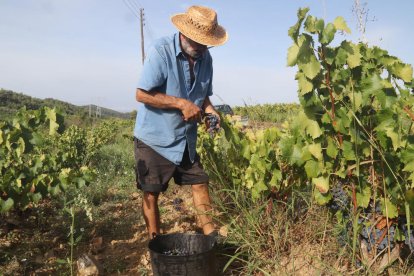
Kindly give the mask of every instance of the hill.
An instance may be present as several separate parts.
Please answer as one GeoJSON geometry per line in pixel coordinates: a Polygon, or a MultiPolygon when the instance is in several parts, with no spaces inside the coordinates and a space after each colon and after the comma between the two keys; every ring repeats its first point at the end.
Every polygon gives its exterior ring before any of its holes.
{"type": "Polygon", "coordinates": [[[22,93],[18,93],[10,90],[0,89],[0,118],[8,118],[12,116],[20,109],[24,107],[29,110],[35,110],[44,106],[55,107],[60,110],[63,114],[67,115],[90,116],[95,116],[100,114],[101,118],[115,117],[120,118],[130,118],[130,113],[124,113],[102,107],[99,107],[95,105],[79,106],[62,101],[51,98],[41,99],[29,96],[22,93]]]}

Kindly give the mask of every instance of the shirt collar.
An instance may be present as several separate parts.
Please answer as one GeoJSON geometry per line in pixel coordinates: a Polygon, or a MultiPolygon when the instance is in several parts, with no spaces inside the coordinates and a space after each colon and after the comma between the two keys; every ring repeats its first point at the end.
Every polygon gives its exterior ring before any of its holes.
{"type": "MultiPolygon", "coordinates": [[[[178,32],[174,35],[175,53],[176,57],[178,57],[181,53],[184,57],[184,52],[183,54],[180,43],[180,33],[178,32]]],[[[202,55],[202,56],[197,59],[197,60],[201,60],[204,59],[208,51],[208,48],[202,55]]]]}

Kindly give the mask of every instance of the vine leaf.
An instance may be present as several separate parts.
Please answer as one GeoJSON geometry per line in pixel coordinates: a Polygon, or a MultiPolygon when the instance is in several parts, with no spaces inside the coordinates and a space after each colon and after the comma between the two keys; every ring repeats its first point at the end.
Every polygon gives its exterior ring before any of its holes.
{"type": "Polygon", "coordinates": [[[362,55],[361,55],[359,47],[357,45],[350,43],[349,44],[352,50],[348,52],[347,61],[348,64],[351,69],[361,65],[361,61],[362,55]]]}
{"type": "Polygon", "coordinates": [[[299,88],[299,92],[301,96],[302,96],[310,92],[312,92],[313,86],[312,82],[307,79],[305,75],[301,72],[298,72],[296,75],[296,79],[298,80],[299,88]]]}
{"type": "Polygon", "coordinates": [[[270,186],[272,187],[276,187],[280,186],[278,184],[282,179],[282,174],[280,170],[276,169],[273,172],[272,177],[269,183],[270,186]]]}
{"type": "Polygon", "coordinates": [[[306,131],[314,140],[322,135],[322,130],[321,130],[317,121],[311,120],[309,119],[306,123],[306,131]]]}
{"type": "Polygon", "coordinates": [[[327,155],[333,159],[335,159],[338,153],[338,150],[334,143],[334,141],[333,139],[329,137],[328,140],[328,145],[326,151],[327,155]]]}
{"type": "Polygon", "coordinates": [[[317,76],[321,69],[321,67],[320,63],[312,53],[309,58],[309,62],[302,64],[299,67],[303,72],[307,78],[311,80],[315,78],[317,76]]]}
{"type": "Polygon", "coordinates": [[[322,160],[323,158],[321,144],[319,143],[315,144],[310,144],[308,147],[309,150],[312,155],[318,160],[322,160]]]}
{"type": "Polygon", "coordinates": [[[371,190],[369,186],[367,186],[361,191],[363,192],[359,193],[356,194],[357,204],[360,207],[367,208],[369,204],[371,196],[371,190]]]}
{"type": "Polygon", "coordinates": [[[313,160],[308,160],[305,165],[305,171],[308,177],[310,178],[314,178],[318,177],[320,171],[319,168],[319,164],[317,161],[313,160]]]}
{"type": "Polygon", "coordinates": [[[398,63],[394,65],[394,73],[397,77],[401,78],[404,82],[410,82],[412,79],[413,74],[413,70],[412,66],[408,64],[398,63]]]}
{"type": "Polygon", "coordinates": [[[14,202],[12,198],[8,198],[8,199],[4,201],[5,200],[0,199],[0,211],[1,213],[5,213],[12,209],[14,205],[14,202]]]}
{"type": "Polygon", "coordinates": [[[332,198],[332,195],[330,193],[326,193],[324,194],[320,192],[319,191],[318,189],[314,189],[314,195],[316,202],[320,205],[324,205],[328,203],[332,198]]]}
{"type": "Polygon", "coordinates": [[[387,129],[386,127],[386,132],[387,136],[391,139],[394,151],[395,149],[395,152],[398,148],[406,146],[405,145],[405,141],[402,140],[400,135],[395,131],[394,130],[393,128],[389,127],[387,129]]]}
{"type": "Polygon", "coordinates": [[[398,215],[398,210],[396,206],[387,198],[384,199],[385,204],[382,204],[381,206],[383,215],[386,216],[388,216],[390,218],[396,218],[398,215]]]}
{"type": "Polygon", "coordinates": [[[287,60],[287,64],[288,66],[292,66],[296,65],[299,51],[299,46],[295,43],[290,47],[289,47],[288,51],[287,60]]]}
{"type": "Polygon", "coordinates": [[[321,193],[327,193],[329,190],[329,177],[326,177],[322,176],[317,178],[312,178],[312,182],[321,193]]]}
{"type": "Polygon", "coordinates": [[[333,23],[333,24],[337,30],[345,31],[346,33],[350,34],[351,32],[351,31],[347,25],[343,17],[339,16],[337,17],[336,17],[333,23]]]}
{"type": "Polygon", "coordinates": [[[343,154],[346,160],[351,161],[357,160],[356,159],[355,153],[354,151],[354,147],[353,143],[352,143],[348,141],[343,141],[343,154]]]}
{"type": "Polygon", "coordinates": [[[325,27],[322,33],[322,38],[321,36],[320,42],[323,44],[329,44],[334,38],[336,32],[336,28],[335,28],[334,24],[330,23],[328,23],[325,27]]]}
{"type": "Polygon", "coordinates": [[[297,40],[300,28],[304,19],[305,19],[306,15],[309,10],[309,8],[300,8],[297,13],[298,21],[296,24],[289,28],[288,34],[296,43],[297,41],[297,40]]]}

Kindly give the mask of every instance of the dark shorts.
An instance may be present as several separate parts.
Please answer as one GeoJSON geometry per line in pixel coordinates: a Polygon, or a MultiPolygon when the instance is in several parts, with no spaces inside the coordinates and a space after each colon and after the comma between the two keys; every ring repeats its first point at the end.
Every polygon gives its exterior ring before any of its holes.
{"type": "Polygon", "coordinates": [[[206,184],[209,180],[208,176],[201,165],[199,156],[197,153],[193,164],[190,160],[187,145],[183,155],[183,159],[179,166],[175,164],[162,156],[140,140],[134,137],[134,145],[136,181],[138,189],[148,192],[163,192],[167,190],[169,180],[173,177],[176,184],[181,185],[206,184]]]}

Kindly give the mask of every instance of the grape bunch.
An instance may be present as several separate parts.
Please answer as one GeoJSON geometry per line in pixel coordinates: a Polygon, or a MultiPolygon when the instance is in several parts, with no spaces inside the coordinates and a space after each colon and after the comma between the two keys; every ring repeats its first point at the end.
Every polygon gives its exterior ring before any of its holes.
{"type": "Polygon", "coordinates": [[[414,225],[411,225],[410,230],[411,231],[408,231],[408,227],[406,223],[403,223],[401,227],[401,229],[405,237],[405,243],[409,248],[412,251],[410,252],[414,252],[414,225]]]}
{"type": "Polygon", "coordinates": [[[181,211],[182,208],[181,207],[182,202],[183,204],[183,199],[179,198],[175,198],[172,203],[173,203],[174,209],[178,211],[181,211]]]}
{"type": "Polygon", "coordinates": [[[169,256],[187,256],[192,255],[197,253],[195,252],[190,252],[184,248],[173,248],[175,249],[171,249],[163,251],[162,254],[169,256]]]}
{"type": "Polygon", "coordinates": [[[215,132],[218,130],[219,118],[215,115],[211,113],[206,113],[204,114],[205,116],[206,122],[210,123],[209,124],[208,133],[209,131],[210,137],[214,137],[215,132]]]}
{"type": "Polygon", "coordinates": [[[387,228],[379,229],[374,226],[365,226],[362,228],[361,235],[363,240],[367,245],[368,252],[372,250],[372,247],[376,245],[378,250],[382,250],[388,247],[388,242],[390,242],[390,248],[393,249],[394,245],[396,229],[394,225],[389,226],[389,231],[387,234],[387,228]]]}
{"type": "Polygon", "coordinates": [[[347,211],[350,202],[348,194],[344,190],[342,185],[338,183],[332,190],[332,194],[333,198],[329,206],[335,212],[339,210],[343,211],[347,211]]]}

